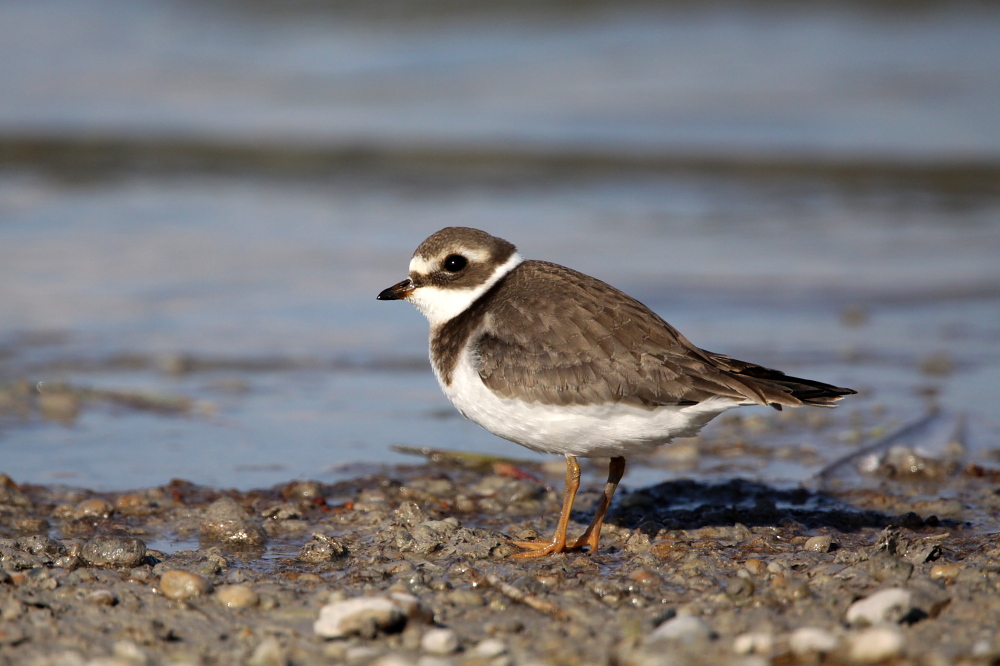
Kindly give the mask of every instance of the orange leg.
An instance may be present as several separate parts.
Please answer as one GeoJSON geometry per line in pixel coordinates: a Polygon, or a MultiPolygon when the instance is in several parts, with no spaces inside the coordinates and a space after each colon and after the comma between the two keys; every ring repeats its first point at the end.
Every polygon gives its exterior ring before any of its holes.
{"type": "Polygon", "coordinates": [[[600,535],[605,515],[625,470],[625,457],[614,457],[610,459],[608,479],[605,490],[597,508],[594,517],[585,532],[568,548],[573,549],[580,549],[588,545],[592,555],[597,552],[600,535]]]}
{"type": "Polygon", "coordinates": [[[526,549],[526,552],[515,554],[514,558],[532,558],[566,551],[566,534],[571,511],[580,482],[581,470],[575,456],[566,456],[567,463],[566,486],[563,503],[556,531],[551,541],[515,541],[515,545],[526,549]]]}

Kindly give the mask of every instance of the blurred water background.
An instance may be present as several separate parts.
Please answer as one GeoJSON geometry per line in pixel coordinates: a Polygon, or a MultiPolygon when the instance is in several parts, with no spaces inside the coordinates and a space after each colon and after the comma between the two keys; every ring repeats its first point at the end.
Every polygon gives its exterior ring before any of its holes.
{"type": "MultiPolygon", "coordinates": [[[[162,484],[174,477],[246,489],[303,477],[327,480],[380,463],[413,460],[390,449],[397,444],[533,457],[456,416],[438,389],[426,361],[426,322],[409,305],[375,302],[377,292],[404,277],[409,256],[422,239],[444,225],[476,226],[515,242],[525,256],[556,261],[600,277],[644,300],[702,347],[863,391],[822,428],[785,431],[782,447],[811,451],[811,463],[751,465],[749,472],[778,483],[798,481],[832,458],[922,414],[929,404],[969,415],[984,460],[994,456],[1000,377],[1000,13],[995,3],[791,2],[279,2],[275,0],[43,0],[0,2],[0,382],[0,469],[18,481],[116,489],[162,484]],[[39,397],[72,386],[81,402],[39,397]],[[172,410],[172,397],[195,401],[191,409],[172,410]]],[[[639,467],[625,481],[635,484],[666,478],[662,469],[639,467]]],[[[733,474],[733,467],[715,460],[703,473],[733,474]]]]}

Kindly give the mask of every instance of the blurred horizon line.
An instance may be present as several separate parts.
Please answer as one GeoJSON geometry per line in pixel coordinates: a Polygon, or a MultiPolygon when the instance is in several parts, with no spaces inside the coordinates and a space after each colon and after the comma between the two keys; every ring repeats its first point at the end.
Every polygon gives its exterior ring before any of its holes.
{"type": "Polygon", "coordinates": [[[359,176],[380,173],[473,179],[549,177],[554,180],[591,175],[667,173],[742,177],[818,179],[849,186],[880,185],[915,185],[942,193],[975,194],[1000,194],[1000,156],[868,154],[843,150],[749,148],[733,145],[715,148],[658,146],[638,148],[631,144],[621,147],[510,140],[439,140],[424,142],[407,140],[270,138],[247,140],[237,137],[199,136],[195,133],[70,131],[0,133],[0,169],[31,169],[66,179],[99,180],[130,174],[206,173],[279,177],[318,177],[350,172],[359,176]]]}

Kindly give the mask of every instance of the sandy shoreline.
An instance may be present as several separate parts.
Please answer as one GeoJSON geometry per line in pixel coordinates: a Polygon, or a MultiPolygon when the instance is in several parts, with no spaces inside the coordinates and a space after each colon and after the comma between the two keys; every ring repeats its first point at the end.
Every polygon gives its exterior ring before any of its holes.
{"type": "MultiPolygon", "coordinates": [[[[678,480],[625,494],[617,501],[598,555],[568,554],[537,561],[511,559],[511,539],[547,535],[554,525],[561,492],[531,477],[545,472],[503,466],[469,468],[430,464],[385,469],[383,474],[332,484],[308,481],[246,492],[205,488],[181,481],[137,491],[111,493],[18,484],[4,477],[0,494],[0,664],[421,664],[425,666],[473,664],[884,663],[902,664],[989,663],[1000,656],[998,587],[1000,554],[994,535],[955,518],[895,510],[906,494],[866,492],[849,503],[803,489],[782,491],[739,479],[717,484],[678,480]],[[316,633],[322,607],[333,620],[316,633]]],[[[953,475],[968,501],[995,501],[992,471],[970,467],[953,475]]],[[[573,528],[583,529],[598,486],[583,494],[573,528]]]]}

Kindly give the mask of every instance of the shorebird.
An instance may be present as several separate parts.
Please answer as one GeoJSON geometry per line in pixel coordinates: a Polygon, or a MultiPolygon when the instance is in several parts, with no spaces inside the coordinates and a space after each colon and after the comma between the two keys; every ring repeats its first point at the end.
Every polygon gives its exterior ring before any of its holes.
{"type": "Polygon", "coordinates": [[[645,305],[602,281],[552,262],[522,259],[512,243],[476,229],[450,226],[435,233],[420,244],[410,260],[408,278],[378,293],[378,300],[407,300],[430,321],[430,362],[441,389],[461,414],[497,435],[535,451],[565,455],[567,463],[566,490],[556,530],[551,541],[515,541],[523,550],[517,557],[534,557],[585,548],[596,554],[604,518],[625,469],[626,457],[696,433],[713,418],[730,409],[745,405],[830,407],[854,390],[801,378],[699,348],[645,305]],[[610,457],[608,481],[590,525],[577,540],[566,539],[570,514],[581,479],[577,457],[610,457]]]}

